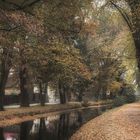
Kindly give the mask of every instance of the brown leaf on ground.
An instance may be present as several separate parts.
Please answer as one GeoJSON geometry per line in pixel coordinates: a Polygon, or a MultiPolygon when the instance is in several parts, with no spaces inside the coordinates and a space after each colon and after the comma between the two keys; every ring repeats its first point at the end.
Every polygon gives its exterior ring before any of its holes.
{"type": "Polygon", "coordinates": [[[140,140],[140,103],[133,103],[135,104],[131,104],[125,105],[121,107],[110,111],[90,121],[83,126],[82,125],[81,129],[76,132],[71,138],[71,140],[140,140]]]}

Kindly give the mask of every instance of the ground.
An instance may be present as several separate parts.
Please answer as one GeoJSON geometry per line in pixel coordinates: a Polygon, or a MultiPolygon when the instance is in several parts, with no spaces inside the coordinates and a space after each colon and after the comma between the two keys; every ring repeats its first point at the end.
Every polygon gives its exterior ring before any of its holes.
{"type": "Polygon", "coordinates": [[[71,138],[71,140],[140,140],[140,103],[135,103],[131,104],[128,104],[118,108],[112,110],[107,112],[100,116],[90,121],[81,127],[71,138]]]}

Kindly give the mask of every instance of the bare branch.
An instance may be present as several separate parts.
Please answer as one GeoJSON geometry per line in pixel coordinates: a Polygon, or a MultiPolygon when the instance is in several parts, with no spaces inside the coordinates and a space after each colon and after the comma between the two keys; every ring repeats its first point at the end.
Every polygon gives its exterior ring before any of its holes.
{"type": "Polygon", "coordinates": [[[17,29],[17,28],[22,27],[20,25],[18,26],[7,28],[0,28],[0,31],[5,31],[9,32],[17,29]]]}
{"type": "Polygon", "coordinates": [[[114,2],[110,1],[110,2],[120,13],[126,22],[131,31],[132,31],[132,24],[130,19],[127,13],[120,7],[116,4],[114,2]]]}
{"type": "Polygon", "coordinates": [[[29,1],[25,0],[21,4],[18,4],[14,2],[11,2],[11,1],[5,0],[3,1],[4,4],[7,4],[13,7],[12,8],[10,8],[10,10],[23,10],[26,9],[27,7],[30,7],[39,2],[40,0],[35,0],[30,2],[29,1]],[[28,2],[28,3],[27,2],[28,2]],[[27,3],[27,4],[26,3],[27,3]]]}

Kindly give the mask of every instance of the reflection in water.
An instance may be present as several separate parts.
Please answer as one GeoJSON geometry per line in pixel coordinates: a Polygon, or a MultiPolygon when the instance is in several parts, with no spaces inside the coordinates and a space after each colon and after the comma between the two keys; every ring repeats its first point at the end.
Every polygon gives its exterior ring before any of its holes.
{"type": "Polygon", "coordinates": [[[47,132],[46,129],[45,119],[43,118],[40,119],[40,124],[38,136],[38,140],[46,140],[47,137],[46,132],[47,132]]]}
{"type": "Polygon", "coordinates": [[[4,134],[3,136],[4,132],[3,134],[3,128],[0,128],[0,140],[4,140],[4,134]]]}
{"type": "Polygon", "coordinates": [[[93,108],[75,111],[69,113],[61,114],[53,116],[49,116],[46,118],[37,119],[33,121],[24,122],[18,125],[11,126],[6,128],[0,128],[0,140],[68,140],[73,133],[83,124],[101,114],[106,110],[106,106],[105,108],[99,108],[97,109],[93,108]]]}
{"type": "Polygon", "coordinates": [[[21,122],[20,129],[20,140],[31,140],[29,138],[29,134],[31,123],[29,122],[23,122],[22,124],[21,122]]]}
{"type": "Polygon", "coordinates": [[[62,114],[60,117],[58,131],[58,139],[59,139],[62,140],[60,139],[66,140],[68,136],[69,126],[69,114],[62,114]]]}

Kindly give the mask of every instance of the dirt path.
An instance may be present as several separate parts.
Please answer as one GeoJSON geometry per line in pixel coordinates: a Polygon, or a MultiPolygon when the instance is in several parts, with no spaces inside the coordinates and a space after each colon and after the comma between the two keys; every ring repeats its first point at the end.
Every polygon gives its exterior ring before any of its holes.
{"type": "Polygon", "coordinates": [[[81,127],[81,129],[76,132],[71,138],[71,140],[140,140],[140,103],[133,103],[135,104],[131,104],[125,105],[121,107],[108,112],[90,121],[81,127]]]}

